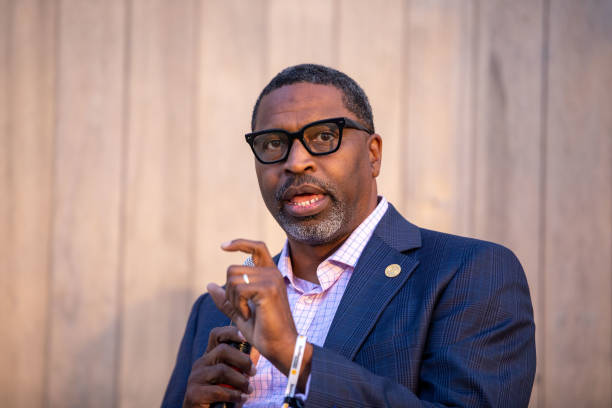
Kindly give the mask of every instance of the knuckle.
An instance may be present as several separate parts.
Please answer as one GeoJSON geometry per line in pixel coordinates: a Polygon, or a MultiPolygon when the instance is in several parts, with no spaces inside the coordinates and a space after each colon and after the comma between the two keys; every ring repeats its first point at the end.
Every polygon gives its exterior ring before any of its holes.
{"type": "Polygon", "coordinates": [[[219,379],[220,378],[225,376],[226,371],[226,367],[225,365],[221,363],[216,363],[218,364],[215,364],[213,373],[214,373],[215,378],[219,379]]]}
{"type": "Polygon", "coordinates": [[[192,366],[192,372],[196,370],[201,366],[206,365],[207,356],[208,352],[205,352],[201,357],[196,360],[192,366]]]}
{"type": "Polygon", "coordinates": [[[213,347],[218,343],[218,339],[222,333],[224,328],[220,327],[215,327],[210,331],[209,336],[208,346],[207,349],[209,350],[213,347]]]}
{"type": "Polygon", "coordinates": [[[227,267],[226,274],[228,279],[230,279],[234,277],[241,277],[244,272],[243,267],[243,265],[231,265],[227,267]]]}
{"type": "Polygon", "coordinates": [[[202,365],[205,366],[210,366],[215,364],[216,360],[218,346],[216,346],[216,347],[209,351],[204,354],[201,359],[202,359],[202,365]]]}
{"type": "Polygon", "coordinates": [[[237,275],[233,275],[228,277],[228,282],[227,280],[228,285],[233,285],[231,286],[236,287],[243,283],[244,283],[244,281],[242,277],[237,275]]]}
{"type": "Polygon", "coordinates": [[[209,338],[209,342],[216,340],[219,335],[221,328],[217,327],[215,327],[210,331],[209,338]]]}
{"type": "Polygon", "coordinates": [[[235,387],[235,382],[232,377],[232,372],[236,372],[232,368],[226,365],[222,364],[218,369],[218,373],[215,377],[215,384],[227,385],[231,387],[235,387]]]}
{"type": "Polygon", "coordinates": [[[225,343],[220,343],[216,349],[218,350],[217,355],[217,357],[222,358],[226,358],[231,351],[229,351],[233,348],[231,346],[225,343]]]}
{"type": "Polygon", "coordinates": [[[203,364],[196,366],[195,364],[188,378],[188,382],[198,383],[204,376],[204,374],[208,366],[203,364]]]}
{"type": "Polygon", "coordinates": [[[216,387],[212,390],[211,391],[212,397],[217,400],[224,400],[226,396],[226,391],[223,389],[219,387],[216,387]]]}
{"type": "Polygon", "coordinates": [[[228,392],[230,400],[237,403],[241,402],[241,394],[239,391],[235,391],[233,390],[228,392]]]}
{"type": "Polygon", "coordinates": [[[249,381],[246,377],[242,375],[240,381],[240,385],[241,389],[246,390],[247,390],[249,385],[249,381]]]}

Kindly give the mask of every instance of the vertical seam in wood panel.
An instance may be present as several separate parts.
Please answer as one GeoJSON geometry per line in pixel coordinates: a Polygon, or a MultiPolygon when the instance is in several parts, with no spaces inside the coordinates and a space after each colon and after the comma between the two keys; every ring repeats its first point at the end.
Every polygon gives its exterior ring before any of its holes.
{"type": "MultiPolygon", "coordinates": [[[[14,175],[13,156],[11,153],[13,150],[13,139],[11,136],[14,130],[13,119],[14,114],[12,108],[13,104],[9,102],[9,98],[15,93],[11,91],[14,81],[12,80],[13,74],[13,65],[9,61],[14,54],[14,48],[13,34],[14,30],[13,23],[15,19],[15,4],[11,2],[8,6],[8,15],[6,27],[7,32],[6,39],[6,54],[7,52],[6,64],[7,90],[5,91],[6,99],[6,152],[6,158],[5,162],[6,170],[6,175],[8,191],[14,191],[14,175]]],[[[9,199],[7,207],[7,231],[14,231],[15,228],[12,214],[14,213],[15,201],[9,199]]]]}
{"type": "Polygon", "coordinates": [[[332,20],[333,24],[332,31],[332,49],[333,57],[332,62],[334,68],[338,69],[340,48],[340,3],[339,5],[340,0],[334,0],[332,6],[332,20]]]}
{"type": "MultiPolygon", "coordinates": [[[[263,25],[262,34],[262,42],[266,45],[264,48],[264,54],[262,60],[264,77],[264,81],[266,84],[269,76],[276,74],[269,72],[270,66],[270,48],[269,33],[267,28],[269,25],[269,20],[270,6],[268,0],[263,0],[262,9],[263,10],[262,17],[262,27],[263,25]]],[[[263,87],[260,88],[263,89],[263,87]]]]}
{"type": "MultiPolygon", "coordinates": [[[[7,90],[10,89],[13,82],[11,78],[12,74],[11,64],[9,60],[14,53],[12,51],[12,42],[11,40],[13,31],[14,11],[14,4],[10,1],[7,6],[7,12],[3,22],[4,31],[6,34],[4,37],[5,45],[4,49],[6,53],[4,60],[5,64],[3,68],[3,73],[6,79],[5,84],[8,89],[4,91],[5,95],[5,122],[3,126],[5,130],[4,136],[6,145],[4,162],[8,191],[13,191],[9,184],[13,181],[11,176],[12,168],[11,161],[12,141],[11,135],[13,134],[12,124],[13,120],[11,119],[12,115],[10,107],[13,105],[9,100],[12,93],[7,90]]],[[[11,221],[12,217],[8,216],[12,212],[9,208],[13,206],[12,200],[8,200],[7,213],[7,231],[8,225],[11,221]]]]}
{"type": "MultiPolygon", "coordinates": [[[[11,106],[10,100],[10,93],[6,90],[4,93],[5,100],[4,111],[4,122],[0,123],[3,132],[0,136],[4,140],[5,146],[4,151],[0,150],[0,154],[4,152],[2,159],[4,170],[5,180],[7,184],[7,191],[10,191],[9,182],[9,176],[10,168],[9,164],[10,156],[9,151],[12,150],[8,147],[12,139],[8,136],[12,134],[10,125],[11,121],[10,117],[9,106],[11,106]]],[[[5,54],[2,59],[4,62],[0,75],[4,76],[3,82],[8,89],[11,83],[9,71],[10,67],[9,59],[11,54],[9,48],[11,43],[10,38],[12,29],[11,24],[13,19],[9,17],[13,14],[10,9],[12,3],[6,3],[6,14],[1,16],[4,36],[4,45],[2,48],[5,54]]],[[[6,239],[9,239],[8,224],[10,219],[8,206],[10,201],[5,199],[6,206],[5,213],[0,214],[0,216],[5,217],[6,224],[4,224],[3,229],[0,233],[5,234],[6,239]]],[[[7,268],[9,267],[7,258],[5,260],[7,268]]]]}
{"type": "Polygon", "coordinates": [[[46,309],[43,370],[44,374],[43,385],[43,407],[47,407],[51,404],[49,399],[51,370],[50,364],[51,356],[51,344],[53,321],[53,295],[55,254],[54,249],[54,243],[56,207],[57,173],[57,159],[59,132],[59,108],[61,92],[61,77],[60,73],[61,55],[61,12],[62,2],[59,0],[55,2],[53,21],[54,21],[53,34],[54,40],[53,45],[53,49],[51,53],[54,57],[53,67],[54,71],[54,77],[53,81],[54,85],[53,124],[51,148],[51,171],[50,180],[49,207],[47,255],[48,260],[47,275],[47,297],[46,301],[47,305],[46,309]]]}
{"type": "MultiPolygon", "coordinates": [[[[264,54],[262,60],[263,68],[263,72],[265,77],[263,81],[266,85],[271,76],[276,74],[276,72],[273,73],[269,72],[270,68],[270,49],[269,32],[267,28],[269,25],[269,21],[270,5],[268,0],[264,0],[262,6],[263,12],[262,16],[263,26],[262,35],[262,39],[266,46],[264,49],[264,54]]],[[[261,86],[260,89],[264,89],[261,86]]]]}
{"type": "Polygon", "coordinates": [[[122,94],[121,143],[119,179],[119,202],[117,260],[118,266],[116,282],[116,320],[115,353],[113,365],[114,378],[113,387],[113,406],[118,407],[120,402],[121,384],[121,368],[124,307],[124,286],[126,230],[127,188],[128,183],[127,174],[129,155],[130,93],[130,71],[131,63],[130,59],[131,43],[132,11],[133,5],[131,0],[125,0],[124,4],[123,66],[122,94]]]}
{"type": "Polygon", "coordinates": [[[538,262],[539,266],[538,277],[538,299],[539,309],[538,313],[540,329],[542,332],[542,343],[537,351],[540,355],[541,366],[539,371],[540,375],[539,381],[538,406],[542,407],[546,406],[545,390],[546,388],[544,379],[545,375],[546,363],[544,350],[540,349],[546,344],[546,286],[546,236],[547,160],[548,128],[547,124],[548,112],[548,72],[550,29],[550,0],[543,0],[542,21],[542,39],[541,72],[540,117],[540,205],[539,212],[540,216],[539,227],[539,257],[538,262]]]}
{"type": "MultiPolygon", "coordinates": [[[[266,44],[262,47],[263,53],[261,61],[262,67],[262,73],[263,77],[260,83],[267,84],[270,76],[276,73],[269,73],[270,65],[270,45],[267,27],[268,27],[269,17],[269,12],[270,8],[267,0],[263,0],[262,5],[262,23],[261,27],[262,40],[262,44],[266,44]]],[[[266,218],[268,214],[264,204],[264,215],[259,217],[258,218],[257,230],[261,236],[265,236],[266,228],[266,218]]],[[[260,85],[257,97],[265,85],[263,86],[260,85]]]]}
{"type": "MultiPolygon", "coordinates": [[[[402,130],[403,124],[408,123],[410,119],[409,116],[409,91],[408,93],[409,83],[406,73],[409,68],[411,54],[409,44],[409,15],[411,3],[410,0],[406,0],[402,3],[401,20],[402,26],[400,44],[401,44],[400,67],[400,100],[399,104],[400,118],[400,125],[398,128],[400,135],[404,134],[402,130]]],[[[399,181],[399,201],[397,204],[400,212],[406,211],[406,198],[407,192],[406,181],[410,179],[407,176],[408,168],[405,164],[406,160],[399,160],[399,181]]],[[[398,147],[403,157],[407,159],[409,144],[406,140],[406,136],[400,136],[398,142],[398,147]]]]}
{"type": "MultiPolygon", "coordinates": [[[[610,355],[609,366],[612,371],[612,339],[609,339],[609,357],[610,355]]],[[[610,273],[612,276],[612,246],[611,244],[609,255],[608,257],[610,262],[610,273]]],[[[612,401],[612,375],[610,378],[610,401],[612,401]]],[[[612,183],[612,167],[609,176],[609,182],[612,183]]],[[[612,157],[612,144],[610,144],[610,157],[612,157]]],[[[610,290],[610,294],[612,294],[612,279],[611,281],[610,290]]],[[[608,34],[612,34],[612,30],[608,29],[608,34]]],[[[610,209],[611,215],[612,220],[612,206],[610,209]]],[[[611,318],[612,316],[612,303],[611,305],[611,318]]],[[[612,232],[612,222],[610,226],[612,232]]],[[[612,325],[612,318],[611,320],[611,327],[612,325]]]]}
{"type": "Polygon", "coordinates": [[[191,187],[190,208],[189,254],[188,277],[189,287],[187,292],[189,297],[186,301],[186,307],[188,307],[196,293],[194,293],[196,271],[197,265],[197,251],[199,216],[198,205],[198,156],[200,146],[199,139],[199,114],[200,108],[199,99],[201,83],[200,82],[200,69],[201,11],[201,1],[194,1],[193,12],[194,16],[193,20],[192,45],[193,49],[192,56],[194,58],[192,75],[193,87],[191,109],[191,137],[190,174],[189,173],[191,187]]]}
{"type": "Polygon", "coordinates": [[[473,9],[471,71],[472,93],[470,97],[471,107],[471,120],[469,142],[470,146],[469,149],[471,153],[471,162],[469,165],[469,188],[468,195],[469,199],[467,215],[467,230],[468,235],[472,236],[476,233],[475,220],[475,213],[477,186],[476,171],[476,164],[478,157],[476,146],[477,144],[479,128],[477,120],[480,117],[478,113],[479,107],[479,83],[478,79],[480,55],[481,17],[481,5],[479,0],[475,0],[473,4],[473,9]]]}

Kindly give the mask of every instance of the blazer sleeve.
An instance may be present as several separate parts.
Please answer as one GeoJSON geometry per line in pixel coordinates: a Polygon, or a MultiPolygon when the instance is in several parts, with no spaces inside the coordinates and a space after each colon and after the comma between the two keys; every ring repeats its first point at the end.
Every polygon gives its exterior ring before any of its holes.
{"type": "Polygon", "coordinates": [[[188,378],[190,374],[192,366],[194,345],[194,340],[196,335],[201,305],[206,295],[202,295],[197,299],[192,308],[187,325],[179,350],[175,366],[164,396],[161,407],[164,408],[178,408],[182,407],[188,378]]]}
{"type": "Polygon", "coordinates": [[[462,263],[452,278],[439,291],[439,298],[432,313],[425,347],[423,351],[417,390],[412,390],[387,378],[375,375],[363,367],[328,349],[315,346],[312,359],[310,383],[306,407],[488,407],[527,407],[535,373],[535,326],[527,282],[522,267],[512,252],[496,244],[482,243],[466,250],[462,263]]]}

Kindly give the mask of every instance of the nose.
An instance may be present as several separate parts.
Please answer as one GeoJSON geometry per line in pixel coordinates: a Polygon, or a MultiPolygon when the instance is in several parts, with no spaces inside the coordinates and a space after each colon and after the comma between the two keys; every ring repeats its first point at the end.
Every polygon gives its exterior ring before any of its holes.
{"type": "Polygon", "coordinates": [[[294,139],[290,149],[289,154],[284,164],[284,170],[291,173],[303,173],[307,171],[314,171],[316,168],[315,163],[312,156],[305,148],[301,142],[297,139],[294,139]]]}

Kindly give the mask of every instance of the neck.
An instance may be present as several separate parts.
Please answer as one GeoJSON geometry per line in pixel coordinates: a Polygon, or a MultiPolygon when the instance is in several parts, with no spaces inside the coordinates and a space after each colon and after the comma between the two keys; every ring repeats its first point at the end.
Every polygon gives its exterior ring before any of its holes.
{"type": "Polygon", "coordinates": [[[313,246],[308,244],[296,241],[290,238],[288,238],[291,255],[292,270],[294,275],[301,279],[315,283],[319,283],[317,272],[318,265],[336,251],[350,235],[350,232],[339,240],[335,240],[333,243],[313,246]]]}

